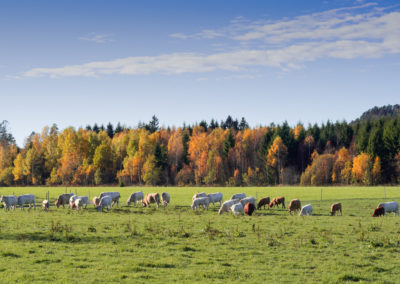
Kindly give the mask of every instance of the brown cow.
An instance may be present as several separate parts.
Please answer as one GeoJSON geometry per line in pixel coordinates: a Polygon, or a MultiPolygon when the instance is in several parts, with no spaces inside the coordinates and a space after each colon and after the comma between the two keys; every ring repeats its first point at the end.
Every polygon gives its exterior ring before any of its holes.
{"type": "Polygon", "coordinates": [[[264,206],[264,210],[266,205],[268,206],[270,202],[270,197],[266,197],[261,199],[260,200],[257,206],[257,209],[260,210],[262,206],[264,206]]]}
{"type": "Polygon", "coordinates": [[[278,204],[282,204],[282,208],[285,208],[285,198],[282,196],[274,198],[270,203],[269,206],[271,209],[273,206],[277,206],[279,208],[278,204]]]}
{"type": "Polygon", "coordinates": [[[247,203],[244,208],[244,211],[246,215],[251,216],[252,216],[252,215],[255,210],[255,205],[252,203],[247,203]]]}
{"type": "Polygon", "coordinates": [[[69,205],[69,203],[70,197],[74,195],[73,193],[65,193],[67,194],[62,194],[56,199],[55,204],[58,209],[61,204],[65,209],[65,205],[69,205]]]}
{"type": "Polygon", "coordinates": [[[149,208],[151,203],[156,203],[158,209],[160,202],[160,197],[159,193],[151,193],[146,195],[144,201],[143,199],[142,204],[144,207],[149,206],[149,208]]]}
{"type": "Polygon", "coordinates": [[[372,215],[372,217],[375,217],[384,216],[385,212],[384,208],[382,207],[377,207],[374,211],[372,215]]]}
{"type": "Polygon", "coordinates": [[[331,216],[337,215],[337,214],[340,210],[341,217],[342,215],[342,207],[341,203],[335,203],[331,205],[331,216]]]}
{"type": "Polygon", "coordinates": [[[296,212],[301,210],[301,203],[299,199],[295,199],[291,200],[291,201],[288,207],[288,209],[289,213],[292,214],[292,212],[296,212]]]}

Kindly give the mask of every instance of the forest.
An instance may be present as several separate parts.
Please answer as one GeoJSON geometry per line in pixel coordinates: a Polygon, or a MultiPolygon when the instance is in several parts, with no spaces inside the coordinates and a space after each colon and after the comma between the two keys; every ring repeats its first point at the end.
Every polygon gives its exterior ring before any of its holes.
{"type": "Polygon", "coordinates": [[[110,122],[106,127],[97,125],[82,127],[78,129],[71,127],[61,130],[55,125],[44,127],[41,133],[32,133],[25,141],[23,147],[18,147],[12,135],[8,130],[7,121],[0,123],[0,186],[27,185],[96,185],[113,184],[121,186],[128,185],[165,185],[188,186],[192,185],[249,186],[259,186],[289,184],[312,185],[363,185],[396,184],[400,183],[400,126],[399,105],[370,109],[354,122],[339,121],[304,126],[301,122],[292,128],[287,122],[277,125],[273,124],[251,128],[243,117],[240,121],[229,116],[224,121],[218,122],[214,120],[178,127],[159,127],[159,121],[155,115],[149,123],[139,123],[137,127],[125,127],[119,123],[114,127],[110,122]]]}

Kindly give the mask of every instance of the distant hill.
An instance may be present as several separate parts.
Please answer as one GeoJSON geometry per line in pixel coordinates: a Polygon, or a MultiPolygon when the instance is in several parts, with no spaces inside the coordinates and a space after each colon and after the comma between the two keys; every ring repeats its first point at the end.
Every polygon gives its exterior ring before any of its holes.
{"type": "Polygon", "coordinates": [[[359,118],[352,122],[360,122],[368,120],[373,120],[382,118],[387,117],[391,118],[394,117],[400,117],[400,104],[395,104],[397,105],[388,105],[380,107],[376,107],[376,106],[364,112],[359,118]]]}

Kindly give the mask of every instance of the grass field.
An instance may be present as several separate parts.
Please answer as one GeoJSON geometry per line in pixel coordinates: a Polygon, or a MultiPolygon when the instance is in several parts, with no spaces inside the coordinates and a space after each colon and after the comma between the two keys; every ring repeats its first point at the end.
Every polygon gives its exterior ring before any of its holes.
{"type": "Polygon", "coordinates": [[[7,212],[0,209],[0,276],[1,282],[81,282],[164,283],[168,282],[189,283],[238,283],[244,281],[251,283],[269,282],[276,283],[320,282],[335,283],[350,282],[399,283],[400,269],[400,218],[392,215],[381,218],[370,218],[373,210],[379,202],[386,201],[400,201],[400,187],[337,187],[323,188],[321,202],[321,188],[290,187],[204,188],[148,187],[100,188],[47,188],[28,187],[24,188],[0,188],[0,194],[35,194],[39,203],[49,190],[52,201],[58,194],[76,190],[78,195],[98,195],[103,191],[120,191],[123,203],[118,209],[102,213],[96,212],[92,205],[79,212],[52,207],[48,213],[38,210],[18,210],[7,212]],[[217,207],[207,211],[193,212],[190,207],[192,194],[203,191],[224,193],[224,201],[234,193],[244,192],[257,198],[284,195],[287,203],[294,198],[299,198],[303,204],[312,203],[314,216],[308,217],[290,216],[285,209],[260,210],[253,216],[236,218],[230,215],[219,216],[217,207]],[[146,193],[168,191],[171,195],[171,205],[166,208],[125,207],[125,202],[130,193],[140,190],[146,193]],[[342,202],[343,216],[329,217],[330,205],[334,202],[342,202]]]}

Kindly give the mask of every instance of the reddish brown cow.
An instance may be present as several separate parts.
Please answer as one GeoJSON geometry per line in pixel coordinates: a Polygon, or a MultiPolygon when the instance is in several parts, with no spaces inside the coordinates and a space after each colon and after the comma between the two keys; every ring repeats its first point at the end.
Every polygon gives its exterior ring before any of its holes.
{"type": "Polygon", "coordinates": [[[262,206],[264,206],[264,210],[266,205],[268,206],[270,202],[270,197],[266,197],[261,199],[260,200],[257,206],[257,209],[260,210],[262,206]]]}
{"type": "Polygon", "coordinates": [[[246,215],[251,216],[252,216],[252,215],[255,210],[255,205],[252,203],[247,203],[244,208],[244,211],[246,215]]]}
{"type": "Polygon", "coordinates": [[[337,215],[337,214],[340,210],[341,217],[342,215],[342,207],[341,203],[335,203],[331,205],[331,216],[337,215]]]}
{"type": "Polygon", "coordinates": [[[156,203],[158,209],[160,201],[160,197],[159,193],[150,193],[149,195],[148,193],[142,203],[143,207],[150,206],[151,203],[156,203]]]}
{"type": "Polygon", "coordinates": [[[385,212],[384,208],[382,207],[377,207],[374,211],[372,215],[372,217],[375,217],[384,216],[385,212]]]}
{"type": "Polygon", "coordinates": [[[270,203],[269,206],[271,208],[274,206],[280,207],[277,205],[281,204],[283,209],[284,207],[285,209],[285,198],[282,196],[274,198],[270,203]]]}
{"type": "Polygon", "coordinates": [[[299,199],[292,199],[288,207],[289,213],[292,214],[292,212],[296,212],[301,210],[301,203],[299,199]]]}
{"type": "Polygon", "coordinates": [[[95,196],[92,200],[92,201],[94,205],[94,207],[95,207],[99,206],[100,200],[101,199],[95,196]]]}

